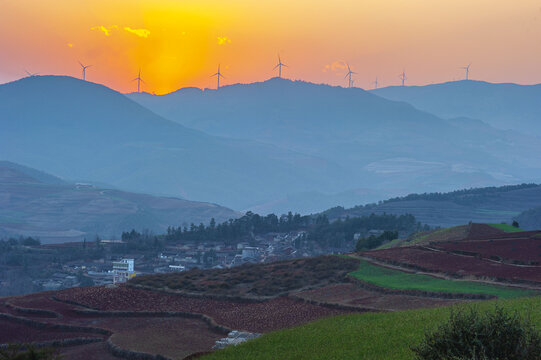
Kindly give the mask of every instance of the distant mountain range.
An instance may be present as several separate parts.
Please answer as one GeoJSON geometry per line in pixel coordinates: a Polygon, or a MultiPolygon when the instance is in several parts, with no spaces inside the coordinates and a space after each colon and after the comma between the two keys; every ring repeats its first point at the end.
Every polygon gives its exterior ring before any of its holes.
{"type": "Polygon", "coordinates": [[[115,235],[118,239],[122,232],[134,229],[141,231],[146,229],[160,234],[165,232],[168,226],[188,225],[192,222],[197,224],[206,223],[213,217],[219,222],[238,217],[240,213],[214,204],[189,201],[176,198],[158,197],[96,187],[89,184],[79,184],[69,183],[48,174],[10,162],[0,161],[0,237],[15,236],[20,235],[38,237],[45,243],[75,241],[85,238],[90,241],[98,234],[104,239],[115,235]]]}
{"type": "Polygon", "coordinates": [[[514,219],[518,219],[521,228],[529,230],[538,230],[541,225],[541,218],[537,218],[541,212],[541,185],[535,184],[521,184],[521,185],[467,189],[444,193],[435,193],[413,194],[404,197],[394,198],[374,204],[363,206],[358,206],[348,209],[341,207],[335,207],[324,212],[331,220],[339,218],[365,216],[372,214],[413,214],[419,222],[433,226],[447,227],[466,224],[470,222],[479,223],[504,223],[511,224],[514,219]]]}
{"type": "Polygon", "coordinates": [[[523,133],[541,137],[541,84],[533,85],[522,85],[506,83],[497,84],[480,81],[465,80],[424,86],[395,86],[371,90],[372,93],[390,100],[407,102],[419,109],[423,110],[444,118],[466,117],[481,120],[495,127],[502,129],[512,129],[523,133]]]}
{"type": "Polygon", "coordinates": [[[244,209],[259,203],[271,201],[288,192],[317,190],[331,192],[350,187],[354,182],[350,171],[323,159],[248,140],[226,139],[208,135],[162,118],[119,93],[104,86],[67,77],[49,76],[33,76],[0,86],[0,158],[44,170],[68,179],[103,182],[125,190],[187,198],[217,203],[237,209],[244,209]]]}
{"type": "Polygon", "coordinates": [[[529,182],[541,182],[540,143],[536,138],[495,128],[481,121],[462,118],[447,120],[417,109],[407,103],[388,100],[360,89],[350,89],[275,78],[261,83],[227,86],[217,90],[182,89],[169,95],[131,94],[126,96],[100,85],[68,77],[34,76],[0,86],[0,158],[43,170],[76,181],[105,183],[121,189],[217,203],[238,210],[250,209],[261,213],[295,211],[306,213],[316,212],[336,205],[351,206],[414,192],[448,191],[461,188],[529,182]]]}
{"type": "Polygon", "coordinates": [[[541,145],[536,139],[516,132],[497,129],[482,121],[459,118],[447,120],[417,109],[403,102],[390,101],[360,89],[350,89],[275,78],[264,82],[223,87],[219,91],[190,88],[182,89],[167,95],[132,94],[128,96],[154,112],[185,126],[218,136],[237,139],[252,139],[326,160],[349,170],[354,184],[337,192],[305,191],[297,193],[288,188],[287,194],[274,201],[251,206],[255,210],[296,210],[311,212],[333,204],[351,205],[413,192],[446,191],[464,187],[498,185],[541,180],[541,165],[537,155],[541,145]]]}

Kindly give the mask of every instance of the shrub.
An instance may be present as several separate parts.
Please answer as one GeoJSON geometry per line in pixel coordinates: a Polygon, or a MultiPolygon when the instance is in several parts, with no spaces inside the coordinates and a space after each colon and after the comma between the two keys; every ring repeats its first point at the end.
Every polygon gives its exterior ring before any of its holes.
{"type": "Polygon", "coordinates": [[[541,334],[531,322],[520,317],[516,312],[510,313],[497,306],[493,311],[482,314],[475,308],[471,308],[467,311],[453,311],[448,322],[441,325],[435,332],[426,334],[424,339],[419,345],[412,348],[417,360],[457,360],[461,359],[474,360],[528,360],[541,359],[541,334]]]}
{"type": "Polygon", "coordinates": [[[60,359],[58,353],[55,349],[51,348],[44,348],[38,349],[31,345],[19,344],[11,344],[4,348],[0,348],[0,360],[55,360],[60,359]]]}

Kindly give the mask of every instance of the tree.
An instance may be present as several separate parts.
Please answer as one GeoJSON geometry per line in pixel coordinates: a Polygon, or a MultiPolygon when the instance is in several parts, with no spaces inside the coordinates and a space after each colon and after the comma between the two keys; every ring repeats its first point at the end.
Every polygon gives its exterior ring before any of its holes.
{"type": "Polygon", "coordinates": [[[452,312],[448,321],[440,326],[436,331],[426,334],[424,340],[418,345],[412,348],[417,360],[454,360],[458,359],[479,360],[528,360],[541,359],[541,334],[532,323],[521,318],[516,312],[510,313],[501,307],[497,307],[492,311],[481,314],[477,308],[473,307],[466,311],[462,310],[452,312]]]}
{"type": "Polygon", "coordinates": [[[519,228],[519,223],[515,220],[513,220],[512,225],[513,227],[518,228],[519,228]]]}

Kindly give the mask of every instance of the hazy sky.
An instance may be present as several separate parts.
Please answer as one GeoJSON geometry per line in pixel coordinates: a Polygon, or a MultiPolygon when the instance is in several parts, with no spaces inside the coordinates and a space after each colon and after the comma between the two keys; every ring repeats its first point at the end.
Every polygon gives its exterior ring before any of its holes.
{"type": "Polygon", "coordinates": [[[124,92],[135,91],[136,83],[131,81],[141,67],[145,91],[163,93],[187,86],[215,87],[215,80],[209,76],[215,72],[219,63],[225,76],[224,84],[265,80],[272,76],[278,53],[289,67],[283,71],[284,77],[345,86],[345,61],[356,71],[355,86],[369,88],[377,75],[382,86],[399,84],[398,74],[405,69],[409,84],[423,84],[462,79],[465,73],[459,68],[472,62],[470,78],[496,82],[541,83],[541,0],[239,0],[229,1],[207,0],[0,0],[0,82],[10,81],[25,75],[24,69],[41,74],[82,75],[77,60],[94,66],[87,70],[87,80],[98,82],[124,92]]]}

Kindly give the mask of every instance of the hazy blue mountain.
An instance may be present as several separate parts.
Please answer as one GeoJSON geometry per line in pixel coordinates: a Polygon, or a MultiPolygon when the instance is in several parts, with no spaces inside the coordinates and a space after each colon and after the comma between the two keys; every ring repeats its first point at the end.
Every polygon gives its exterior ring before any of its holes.
{"type": "Polygon", "coordinates": [[[417,109],[403,102],[390,101],[360,89],[349,89],[274,78],[265,82],[227,86],[217,91],[186,88],[167,95],[129,94],[131,98],[160,115],[189,127],[214,135],[232,138],[253,139],[328,160],[350,170],[355,178],[356,186],[333,193],[318,191],[291,192],[274,202],[256,205],[253,209],[270,209],[274,206],[295,208],[295,204],[303,203],[311,211],[337,200],[344,205],[370,201],[365,194],[375,191],[381,198],[421,191],[446,191],[462,187],[483,186],[540,180],[541,164],[538,160],[539,142],[512,131],[497,129],[481,121],[469,121],[463,118],[447,120],[417,109]],[[353,197],[341,196],[349,193],[353,197]]]}
{"type": "Polygon", "coordinates": [[[404,197],[394,198],[374,204],[363,206],[358,206],[348,209],[341,207],[335,207],[324,212],[331,219],[342,217],[368,216],[373,213],[378,214],[412,214],[420,222],[427,225],[445,227],[466,224],[471,221],[478,223],[499,223],[504,222],[510,224],[517,215],[521,228],[528,229],[541,229],[541,185],[533,184],[522,184],[513,186],[478,188],[461,190],[445,193],[435,193],[413,194],[404,197]],[[532,208],[537,208],[536,210],[524,211],[532,208]]]}
{"type": "Polygon", "coordinates": [[[278,198],[289,192],[311,191],[336,192],[352,186],[355,181],[350,171],[325,159],[247,140],[225,139],[207,135],[162,118],[119,93],[103,86],[68,77],[50,76],[34,76],[0,86],[0,158],[41,169],[68,179],[89,180],[107,183],[125,190],[177,196],[222,204],[237,209],[242,209],[278,198]]]}
{"type": "Polygon", "coordinates": [[[209,203],[197,202],[168,197],[158,197],[96,187],[86,184],[77,184],[69,183],[46,173],[6,161],[0,161],[0,237],[24,235],[38,237],[44,242],[60,242],[81,240],[85,237],[92,241],[97,233],[103,238],[120,237],[121,233],[135,228],[140,231],[147,230],[163,234],[169,226],[203,222],[207,223],[213,217],[219,222],[241,215],[230,209],[209,203]]]}
{"type": "Polygon", "coordinates": [[[417,108],[434,114],[444,118],[467,117],[481,120],[493,126],[503,129],[513,129],[526,134],[533,134],[541,137],[541,84],[535,85],[521,85],[506,83],[497,84],[480,81],[465,80],[424,86],[408,86],[404,87],[398,86],[382,88],[370,91],[373,93],[388,99],[408,102],[417,108]]]}

